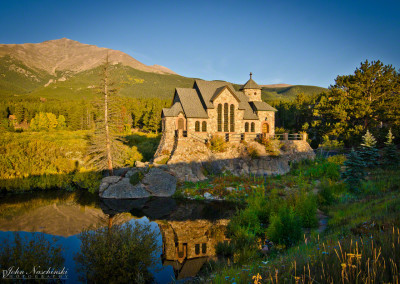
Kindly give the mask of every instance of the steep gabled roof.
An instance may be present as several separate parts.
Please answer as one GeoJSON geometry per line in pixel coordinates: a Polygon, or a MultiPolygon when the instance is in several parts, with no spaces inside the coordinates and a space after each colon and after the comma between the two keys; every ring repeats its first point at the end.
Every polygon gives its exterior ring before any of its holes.
{"type": "Polygon", "coordinates": [[[186,117],[191,118],[208,118],[207,112],[205,110],[201,102],[198,94],[196,90],[195,89],[183,88],[176,88],[176,96],[178,97],[181,104],[186,117]]]}
{"type": "Polygon", "coordinates": [[[243,109],[244,110],[244,114],[243,119],[246,120],[258,120],[258,117],[254,112],[249,103],[249,99],[248,98],[244,93],[239,91],[240,92],[236,92],[236,93],[240,100],[239,107],[239,109],[243,109]]]}
{"type": "Polygon", "coordinates": [[[212,102],[226,89],[228,89],[233,96],[235,97],[238,102],[240,102],[240,100],[237,95],[236,91],[234,90],[232,86],[226,85],[221,87],[220,87],[215,90],[214,94],[210,100],[212,102]]]}
{"type": "Polygon", "coordinates": [[[163,108],[162,111],[162,117],[174,117],[178,116],[181,111],[183,114],[183,110],[180,102],[176,102],[169,108],[163,108]]]}
{"type": "Polygon", "coordinates": [[[277,109],[276,109],[267,103],[262,101],[253,101],[251,102],[250,103],[252,108],[256,111],[277,111],[277,109]]]}
{"type": "Polygon", "coordinates": [[[233,86],[230,83],[222,81],[213,81],[195,80],[194,87],[196,89],[197,89],[201,98],[203,103],[207,109],[213,109],[214,107],[211,100],[215,93],[216,89],[223,87],[228,86],[233,90],[234,90],[233,86]]]}
{"type": "Polygon", "coordinates": [[[250,73],[250,79],[242,86],[240,90],[247,89],[261,89],[259,90],[263,89],[252,79],[252,73],[250,73]]]}
{"type": "MultiPolygon", "coordinates": [[[[176,88],[172,108],[165,108],[162,112],[164,116],[177,116],[181,111],[189,118],[208,118],[207,109],[214,109],[213,100],[219,96],[224,89],[228,89],[239,102],[239,109],[244,110],[243,120],[259,120],[256,111],[264,110],[269,111],[275,111],[277,110],[264,102],[249,102],[249,98],[241,91],[235,91],[231,83],[220,81],[212,81],[196,80],[192,89],[186,88],[176,88]]],[[[253,88],[260,88],[251,78],[246,84],[253,88]]]]}

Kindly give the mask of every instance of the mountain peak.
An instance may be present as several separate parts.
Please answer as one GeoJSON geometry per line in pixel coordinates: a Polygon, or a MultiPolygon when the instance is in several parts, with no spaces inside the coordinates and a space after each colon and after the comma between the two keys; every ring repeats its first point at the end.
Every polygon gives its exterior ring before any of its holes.
{"type": "Polygon", "coordinates": [[[167,68],[162,66],[148,66],[138,61],[127,54],[121,51],[98,47],[94,45],[85,44],[63,37],[65,38],[51,40],[40,43],[12,44],[0,44],[0,57],[7,55],[21,61],[29,67],[46,71],[51,74],[55,75],[57,71],[71,71],[75,73],[95,68],[103,63],[108,52],[110,62],[117,63],[143,71],[148,72],[164,74],[177,74],[167,68]]]}

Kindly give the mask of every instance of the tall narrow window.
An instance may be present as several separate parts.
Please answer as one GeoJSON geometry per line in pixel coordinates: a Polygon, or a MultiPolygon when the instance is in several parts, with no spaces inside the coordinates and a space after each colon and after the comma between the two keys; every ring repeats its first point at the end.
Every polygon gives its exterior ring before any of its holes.
{"type": "Polygon", "coordinates": [[[218,132],[222,132],[222,104],[218,104],[218,116],[217,120],[218,126],[218,132]]]}
{"type": "Polygon", "coordinates": [[[230,106],[230,132],[234,132],[235,130],[235,123],[234,110],[234,106],[232,103],[230,106]]]}
{"type": "Polygon", "coordinates": [[[206,121],[203,121],[202,124],[202,132],[207,132],[207,125],[206,121]]]}
{"type": "Polygon", "coordinates": [[[229,115],[228,111],[229,111],[228,103],[225,103],[224,106],[224,132],[229,132],[229,127],[228,129],[229,123],[229,115]]]}
{"type": "Polygon", "coordinates": [[[178,121],[178,128],[179,130],[183,130],[184,128],[184,120],[181,118],[179,118],[178,121]]]}
{"type": "Polygon", "coordinates": [[[200,123],[201,122],[197,121],[195,123],[195,132],[200,132],[200,123]]]}
{"type": "Polygon", "coordinates": [[[247,121],[245,124],[245,132],[249,132],[249,124],[247,121]]]}
{"type": "Polygon", "coordinates": [[[206,243],[202,243],[202,254],[205,254],[207,251],[207,244],[206,243]]]}
{"type": "Polygon", "coordinates": [[[198,255],[200,254],[200,244],[195,244],[195,254],[198,255]]]}
{"type": "Polygon", "coordinates": [[[251,132],[255,132],[255,124],[253,121],[251,124],[251,132]]]}

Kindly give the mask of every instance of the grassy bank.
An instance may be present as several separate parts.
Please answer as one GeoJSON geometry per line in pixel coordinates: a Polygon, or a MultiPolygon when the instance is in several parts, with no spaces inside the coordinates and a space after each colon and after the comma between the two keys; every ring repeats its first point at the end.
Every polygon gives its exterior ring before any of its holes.
{"type": "MultiPolygon", "coordinates": [[[[98,190],[99,183],[103,175],[88,163],[87,147],[90,136],[93,132],[89,130],[73,131],[61,130],[60,131],[36,132],[6,132],[1,135],[0,140],[0,190],[14,192],[18,191],[60,189],[73,190],[79,188],[94,192],[98,190]]],[[[159,142],[159,135],[139,133],[133,133],[122,137],[126,140],[122,153],[126,167],[132,167],[137,159],[146,161],[153,156],[159,142]]]]}
{"type": "Polygon", "coordinates": [[[195,282],[230,283],[257,283],[276,283],[280,282],[307,283],[321,283],[388,282],[395,283],[399,281],[400,253],[400,185],[399,168],[383,168],[369,169],[366,179],[360,184],[359,191],[351,191],[340,178],[344,159],[341,155],[325,159],[318,159],[294,165],[289,174],[261,179],[254,178],[255,183],[246,189],[246,179],[238,179],[230,177],[220,177],[210,181],[194,184],[185,184],[182,189],[182,194],[189,195],[198,192],[209,192],[226,199],[238,197],[246,205],[231,220],[227,230],[230,243],[218,244],[217,249],[218,254],[223,257],[205,267],[195,282]],[[210,185],[220,185],[218,191],[209,191],[210,185]],[[261,249],[265,244],[269,248],[262,253],[261,249]],[[242,186],[247,193],[240,195],[242,186]]]}

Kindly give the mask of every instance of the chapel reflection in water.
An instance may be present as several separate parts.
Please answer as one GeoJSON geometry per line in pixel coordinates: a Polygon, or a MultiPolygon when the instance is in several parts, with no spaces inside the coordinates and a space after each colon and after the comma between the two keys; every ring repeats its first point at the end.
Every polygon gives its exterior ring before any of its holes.
{"type": "Polygon", "coordinates": [[[214,221],[203,220],[175,221],[156,221],[160,228],[163,240],[163,252],[162,257],[163,265],[171,265],[174,269],[176,280],[195,276],[199,271],[205,262],[216,255],[215,247],[218,242],[230,241],[225,236],[226,227],[228,222],[227,218],[214,221]]]}
{"type": "Polygon", "coordinates": [[[115,218],[119,216],[121,212],[128,212],[137,217],[146,217],[151,221],[157,223],[161,233],[162,239],[162,253],[161,258],[163,266],[173,266],[176,281],[177,280],[195,276],[206,262],[216,256],[215,245],[220,242],[229,242],[225,235],[228,219],[236,209],[234,204],[220,203],[207,203],[186,201],[182,202],[169,198],[158,198],[146,200],[101,200],[100,205],[104,213],[112,216],[109,225],[115,222],[115,218]]]}

